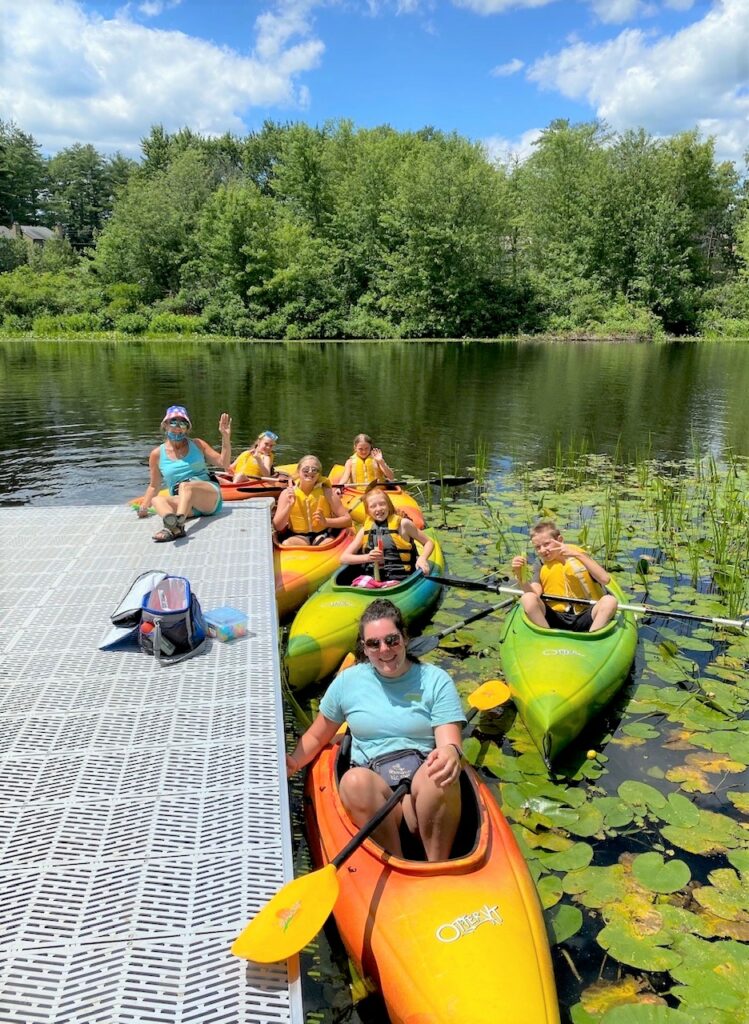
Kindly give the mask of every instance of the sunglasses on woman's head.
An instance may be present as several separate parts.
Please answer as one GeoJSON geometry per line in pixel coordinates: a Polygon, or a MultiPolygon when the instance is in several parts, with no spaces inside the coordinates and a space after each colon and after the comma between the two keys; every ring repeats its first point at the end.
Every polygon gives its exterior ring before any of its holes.
{"type": "Polygon", "coordinates": [[[279,440],[279,436],[275,433],[269,430],[267,430],[262,432],[261,436],[269,439],[274,442],[276,442],[279,440]]]}
{"type": "Polygon", "coordinates": [[[403,639],[400,633],[391,633],[382,638],[367,638],[363,642],[365,648],[372,651],[379,650],[383,642],[387,648],[391,649],[400,645],[403,639]]]}

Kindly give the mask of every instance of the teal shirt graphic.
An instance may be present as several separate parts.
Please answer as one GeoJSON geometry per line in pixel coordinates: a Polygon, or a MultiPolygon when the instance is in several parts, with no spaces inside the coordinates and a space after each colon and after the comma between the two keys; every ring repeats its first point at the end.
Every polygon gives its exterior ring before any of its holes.
{"type": "Polygon", "coordinates": [[[383,678],[368,664],[359,664],[341,673],[333,682],[320,702],[320,711],[329,720],[339,723],[347,722],[352,734],[351,763],[363,764],[376,757],[406,748],[414,748],[428,754],[435,746],[433,728],[440,725],[466,722],[462,706],[453,681],[445,671],[433,665],[414,664],[403,676],[392,680],[383,678]]]}

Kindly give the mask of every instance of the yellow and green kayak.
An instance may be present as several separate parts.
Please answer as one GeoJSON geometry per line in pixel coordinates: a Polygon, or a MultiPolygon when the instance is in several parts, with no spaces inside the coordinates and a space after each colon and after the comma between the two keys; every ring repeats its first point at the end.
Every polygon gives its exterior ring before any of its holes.
{"type": "MultiPolygon", "coordinates": [[[[400,609],[406,624],[426,618],[439,602],[441,586],[418,570],[396,586],[383,589],[369,589],[347,585],[348,581],[362,572],[362,566],[344,566],[315,593],[310,596],[294,618],[290,630],[285,661],[290,687],[299,689],[332,675],[355,645],[359,620],[364,611],[374,599],[383,598],[390,600],[400,609]]],[[[435,545],[430,564],[434,573],[444,572],[444,558],[437,539],[431,535],[435,545]]]]}
{"type": "MultiPolygon", "coordinates": [[[[506,619],[500,638],[500,656],[503,671],[518,710],[547,765],[559,754],[608,703],[626,679],[635,654],[637,639],[637,629],[634,614],[620,611],[606,627],[591,634],[540,628],[529,621],[518,604],[506,619]]],[[[607,588],[622,603],[625,597],[613,579],[607,588]]]]}

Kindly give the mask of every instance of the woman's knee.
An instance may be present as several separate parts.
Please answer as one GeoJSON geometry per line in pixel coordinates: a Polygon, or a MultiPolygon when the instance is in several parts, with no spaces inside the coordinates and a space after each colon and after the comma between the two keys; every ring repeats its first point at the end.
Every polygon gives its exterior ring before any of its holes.
{"type": "Polygon", "coordinates": [[[385,784],[377,775],[368,768],[360,767],[353,767],[346,772],[341,780],[339,790],[342,801],[347,810],[369,806],[383,796],[382,788],[385,784]],[[378,785],[382,781],[382,786],[378,785]]]}

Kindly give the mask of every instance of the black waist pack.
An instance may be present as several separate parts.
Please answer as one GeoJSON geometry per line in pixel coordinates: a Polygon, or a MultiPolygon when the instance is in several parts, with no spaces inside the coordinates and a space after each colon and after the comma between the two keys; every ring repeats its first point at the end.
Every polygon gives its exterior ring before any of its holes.
{"type": "Polygon", "coordinates": [[[392,788],[396,788],[403,779],[411,780],[420,766],[425,760],[427,755],[416,749],[404,749],[377,757],[369,761],[366,766],[375,772],[392,788]]]}

